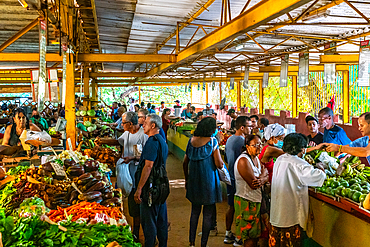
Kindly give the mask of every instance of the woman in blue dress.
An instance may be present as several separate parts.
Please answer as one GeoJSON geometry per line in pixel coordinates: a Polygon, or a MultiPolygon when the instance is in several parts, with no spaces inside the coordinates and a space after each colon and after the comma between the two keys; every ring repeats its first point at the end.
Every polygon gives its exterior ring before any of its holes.
{"type": "Polygon", "coordinates": [[[189,141],[187,146],[186,153],[183,164],[184,173],[186,182],[186,197],[192,204],[192,209],[190,221],[189,240],[191,246],[195,246],[195,240],[199,216],[203,207],[203,220],[201,244],[202,247],[206,247],[207,245],[208,238],[212,225],[212,215],[214,214],[215,204],[222,201],[222,197],[220,183],[220,179],[216,168],[222,168],[224,163],[220,154],[218,144],[216,138],[212,137],[216,130],[216,120],[208,116],[199,122],[193,136],[189,141]]]}

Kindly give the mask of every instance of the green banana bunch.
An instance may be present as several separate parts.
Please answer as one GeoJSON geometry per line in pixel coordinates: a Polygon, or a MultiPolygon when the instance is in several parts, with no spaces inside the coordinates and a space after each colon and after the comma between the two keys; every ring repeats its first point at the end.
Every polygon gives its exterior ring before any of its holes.
{"type": "Polygon", "coordinates": [[[344,171],[343,171],[341,175],[342,177],[346,177],[347,176],[352,177],[353,173],[353,169],[350,164],[344,164],[345,168],[346,167],[344,171]]]}

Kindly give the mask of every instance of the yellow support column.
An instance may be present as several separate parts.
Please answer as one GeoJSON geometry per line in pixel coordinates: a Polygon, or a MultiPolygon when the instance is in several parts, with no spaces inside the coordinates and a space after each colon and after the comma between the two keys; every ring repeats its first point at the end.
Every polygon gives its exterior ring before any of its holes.
{"type": "Polygon", "coordinates": [[[263,114],[264,106],[264,90],[262,86],[262,80],[259,80],[259,114],[263,114]]]}
{"type": "Polygon", "coordinates": [[[90,90],[89,83],[89,72],[88,68],[84,67],[83,76],[83,80],[84,86],[83,84],[84,98],[83,105],[88,109],[90,109],[90,95],[89,88],[90,90]]]}
{"type": "Polygon", "coordinates": [[[297,92],[298,88],[297,83],[297,76],[292,76],[292,117],[294,118],[298,117],[298,103],[297,92]]]}
{"type": "Polygon", "coordinates": [[[95,77],[92,81],[91,86],[92,92],[92,96],[91,101],[92,99],[91,106],[91,107],[95,106],[97,103],[97,91],[98,93],[97,87],[96,80],[95,77]]]}
{"type": "MultiPolygon", "coordinates": [[[[66,130],[67,139],[70,138],[72,143],[73,149],[75,149],[76,141],[76,126],[75,103],[75,83],[74,68],[75,70],[74,58],[73,54],[67,54],[66,78],[66,86],[65,113],[65,117],[67,121],[66,130]]],[[[67,146],[69,149],[68,145],[67,146]]]]}
{"type": "Polygon", "coordinates": [[[349,123],[350,121],[350,105],[349,107],[350,101],[350,84],[349,71],[343,71],[343,123],[349,123]]]}
{"type": "Polygon", "coordinates": [[[241,81],[238,81],[237,84],[237,109],[240,110],[241,108],[241,81]]]}
{"type": "Polygon", "coordinates": [[[208,95],[209,91],[208,89],[208,85],[206,82],[206,101],[208,104],[209,100],[209,93],[208,95]]]}

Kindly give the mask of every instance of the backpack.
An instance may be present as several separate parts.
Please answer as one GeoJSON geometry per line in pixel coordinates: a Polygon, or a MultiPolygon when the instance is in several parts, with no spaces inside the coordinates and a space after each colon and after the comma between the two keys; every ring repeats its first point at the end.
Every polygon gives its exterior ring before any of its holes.
{"type": "MultiPolygon", "coordinates": [[[[142,192],[141,196],[144,203],[148,203],[149,206],[156,204],[164,204],[170,192],[169,181],[165,167],[164,160],[162,156],[162,150],[161,145],[157,137],[153,136],[154,140],[158,141],[159,145],[159,154],[154,162],[154,164],[150,174],[143,188],[142,187],[142,192]]],[[[138,168],[135,174],[135,184],[137,189],[141,176],[142,172],[145,165],[145,160],[141,160],[138,166],[138,168]]]]}

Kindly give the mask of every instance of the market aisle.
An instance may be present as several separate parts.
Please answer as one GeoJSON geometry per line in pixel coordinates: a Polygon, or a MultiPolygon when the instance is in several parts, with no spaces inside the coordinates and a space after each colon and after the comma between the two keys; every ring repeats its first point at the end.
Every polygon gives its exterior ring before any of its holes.
{"type": "MultiPolygon", "coordinates": [[[[170,181],[171,189],[170,195],[167,201],[168,209],[168,216],[171,223],[171,228],[169,235],[168,247],[184,247],[189,245],[188,240],[191,205],[189,201],[185,197],[185,184],[182,165],[182,161],[178,160],[173,154],[169,154],[167,161],[167,170],[170,181]]],[[[227,209],[227,203],[224,199],[225,202],[217,204],[217,216],[218,230],[219,234],[217,236],[209,237],[208,245],[211,247],[228,246],[233,246],[231,245],[225,245],[223,242],[225,231],[225,213],[227,209]]],[[[202,220],[202,214],[200,217],[198,228],[198,232],[201,232],[202,220]]],[[[200,246],[200,236],[197,236],[196,241],[196,246],[200,246]]]]}

